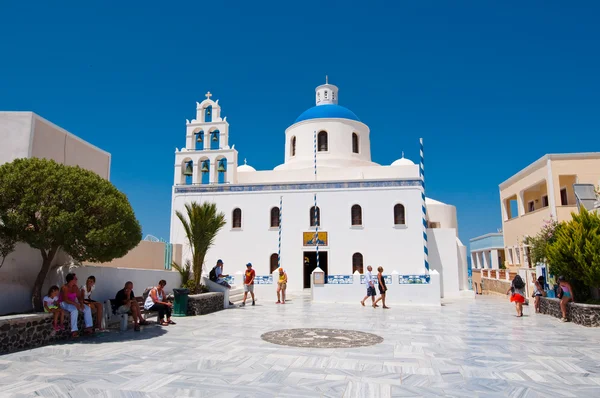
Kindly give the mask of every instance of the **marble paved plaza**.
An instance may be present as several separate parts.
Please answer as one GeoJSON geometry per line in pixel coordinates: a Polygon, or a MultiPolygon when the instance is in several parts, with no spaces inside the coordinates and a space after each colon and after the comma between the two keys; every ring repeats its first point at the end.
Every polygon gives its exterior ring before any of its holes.
{"type": "Polygon", "coordinates": [[[295,296],[289,304],[282,306],[264,298],[258,306],[232,309],[204,316],[178,319],[178,325],[165,328],[147,327],[141,332],[112,332],[98,337],[0,356],[0,396],[129,397],[385,397],[441,396],[464,397],[488,396],[505,397],[600,397],[600,330],[562,323],[547,316],[532,314],[532,308],[526,308],[524,318],[516,318],[512,307],[505,298],[481,297],[446,302],[443,307],[435,309],[396,307],[386,311],[360,306],[358,296],[356,306],[311,304],[307,296],[295,296]],[[365,347],[326,349],[290,347],[272,344],[261,339],[261,334],[283,328],[343,328],[371,333],[383,337],[383,343],[365,347]]]}

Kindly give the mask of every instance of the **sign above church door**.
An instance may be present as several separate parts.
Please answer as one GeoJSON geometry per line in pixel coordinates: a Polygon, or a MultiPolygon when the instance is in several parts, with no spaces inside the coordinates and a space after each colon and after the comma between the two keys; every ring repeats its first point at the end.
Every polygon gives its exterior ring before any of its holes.
{"type": "MultiPolygon", "coordinates": [[[[303,246],[316,246],[316,239],[315,241],[316,236],[315,232],[303,232],[303,246]]],[[[328,244],[328,233],[326,232],[319,231],[318,234],[318,245],[321,246],[327,246],[328,244]]]]}

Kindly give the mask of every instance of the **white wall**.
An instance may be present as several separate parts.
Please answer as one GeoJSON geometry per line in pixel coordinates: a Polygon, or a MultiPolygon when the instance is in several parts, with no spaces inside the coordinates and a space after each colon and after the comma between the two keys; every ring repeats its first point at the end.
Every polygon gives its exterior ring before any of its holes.
{"type": "Polygon", "coordinates": [[[134,292],[136,296],[141,296],[145,289],[157,285],[159,280],[163,279],[167,281],[165,292],[170,293],[173,288],[179,288],[181,284],[181,278],[179,273],[174,271],[152,270],[146,270],[126,268],[112,268],[97,266],[87,266],[70,268],[66,265],[52,271],[48,276],[43,289],[43,294],[53,285],[62,286],[65,282],[65,276],[70,272],[74,272],[77,276],[79,285],[84,285],[87,279],[92,274],[96,279],[96,287],[91,297],[98,301],[104,301],[108,299],[114,299],[117,292],[122,289],[126,281],[132,281],[134,285],[134,292]]]}
{"type": "MultiPolygon", "coordinates": [[[[439,306],[441,302],[440,295],[440,276],[436,270],[430,273],[430,284],[397,284],[397,275],[392,275],[392,284],[385,285],[389,288],[386,294],[386,304],[395,305],[410,305],[439,306]]],[[[366,296],[366,285],[360,283],[360,276],[356,274],[353,284],[327,284],[320,286],[312,286],[312,297],[314,302],[341,303],[356,304],[366,296]]],[[[379,291],[376,286],[376,290],[379,298],[379,291]]],[[[371,302],[369,298],[366,304],[371,302]]]]}
{"type": "MultiPolygon", "coordinates": [[[[347,189],[341,188],[318,192],[318,202],[321,212],[321,230],[329,233],[329,246],[319,250],[328,252],[329,274],[341,274],[348,275],[352,273],[352,255],[356,252],[363,253],[364,265],[382,266],[390,272],[395,270],[401,274],[420,274],[424,271],[420,187],[398,187],[389,188],[347,189]],[[404,204],[406,211],[406,227],[396,228],[393,224],[393,208],[396,203],[404,204]],[[363,210],[363,228],[351,227],[351,207],[354,203],[361,205],[363,210]]],[[[209,271],[220,257],[225,263],[224,272],[228,274],[244,271],[246,263],[252,262],[257,275],[269,275],[269,256],[278,251],[278,228],[270,229],[270,211],[272,207],[279,207],[279,197],[283,195],[281,264],[288,274],[290,291],[303,289],[303,251],[314,251],[314,247],[302,247],[302,233],[315,230],[309,226],[309,212],[314,203],[313,191],[258,191],[253,192],[229,192],[198,194],[175,194],[173,198],[173,212],[171,230],[171,242],[183,244],[183,261],[190,256],[183,229],[174,214],[176,210],[182,211],[185,203],[193,201],[202,202],[216,202],[219,210],[225,213],[227,223],[215,239],[215,243],[206,256],[205,272],[209,271]],[[242,210],[242,229],[232,230],[232,210],[237,207],[242,210]]],[[[453,255],[456,263],[456,250],[453,255]]]]}
{"type": "Polygon", "coordinates": [[[431,270],[435,270],[440,273],[443,296],[444,298],[460,296],[460,280],[462,271],[459,270],[459,265],[458,261],[459,255],[456,239],[456,231],[453,229],[428,229],[428,245],[429,253],[428,258],[431,270]]]}
{"type": "Polygon", "coordinates": [[[32,133],[33,113],[29,112],[0,112],[0,165],[14,160],[20,158],[25,158],[29,157],[32,133]]]}
{"type": "Polygon", "coordinates": [[[322,166],[337,167],[343,166],[339,161],[346,161],[355,166],[365,166],[372,165],[369,132],[369,127],[360,122],[346,119],[311,119],[293,125],[286,130],[285,163],[276,169],[280,170],[306,168],[314,167],[314,132],[326,131],[328,136],[328,151],[317,151],[317,163],[322,166]],[[359,154],[352,152],[352,132],[359,135],[359,154]],[[296,136],[296,151],[295,156],[291,156],[291,138],[296,136]]]}

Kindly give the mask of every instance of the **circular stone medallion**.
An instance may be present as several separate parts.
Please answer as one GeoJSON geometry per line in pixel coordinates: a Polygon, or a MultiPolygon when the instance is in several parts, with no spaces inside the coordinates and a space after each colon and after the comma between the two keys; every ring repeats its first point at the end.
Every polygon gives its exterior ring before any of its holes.
{"type": "Polygon", "coordinates": [[[336,329],[312,328],[301,328],[299,329],[289,329],[279,330],[265,333],[260,337],[266,341],[274,344],[306,348],[348,348],[368,346],[374,345],[383,342],[383,338],[374,334],[352,330],[336,329]]]}

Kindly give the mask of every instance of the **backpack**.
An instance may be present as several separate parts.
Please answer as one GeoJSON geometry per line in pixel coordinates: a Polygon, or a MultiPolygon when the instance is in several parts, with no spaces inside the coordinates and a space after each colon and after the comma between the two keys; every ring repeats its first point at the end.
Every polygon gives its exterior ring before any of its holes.
{"type": "Polygon", "coordinates": [[[209,280],[215,282],[217,281],[216,269],[216,265],[215,267],[213,267],[209,273],[209,280]]]}

